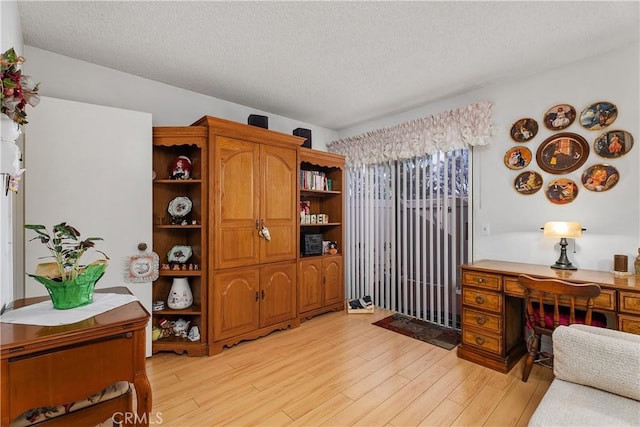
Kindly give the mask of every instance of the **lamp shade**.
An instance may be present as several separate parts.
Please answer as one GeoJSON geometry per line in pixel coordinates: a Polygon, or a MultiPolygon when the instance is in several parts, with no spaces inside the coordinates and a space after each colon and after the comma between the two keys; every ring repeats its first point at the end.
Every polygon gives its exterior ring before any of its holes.
{"type": "Polygon", "coordinates": [[[544,228],[544,237],[565,238],[576,238],[581,237],[582,233],[582,227],[579,223],[575,222],[555,221],[545,223],[544,228]]]}

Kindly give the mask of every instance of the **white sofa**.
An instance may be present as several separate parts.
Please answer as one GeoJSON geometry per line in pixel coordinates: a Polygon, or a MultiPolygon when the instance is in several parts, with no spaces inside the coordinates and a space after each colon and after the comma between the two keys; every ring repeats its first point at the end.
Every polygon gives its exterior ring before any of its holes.
{"type": "Polygon", "coordinates": [[[560,325],[553,334],[554,370],[555,377],[529,422],[529,426],[640,426],[640,336],[608,329],[575,324],[568,327],[560,325]]]}

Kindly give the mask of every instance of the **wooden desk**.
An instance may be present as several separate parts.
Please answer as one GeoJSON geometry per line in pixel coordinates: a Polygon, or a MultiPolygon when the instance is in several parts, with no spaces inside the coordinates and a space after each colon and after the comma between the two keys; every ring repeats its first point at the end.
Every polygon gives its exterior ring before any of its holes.
{"type": "MultiPolygon", "coordinates": [[[[128,381],[134,384],[137,398],[137,421],[142,425],[148,425],[148,418],[151,407],[151,389],[146,373],[145,330],[150,315],[139,302],[135,301],[77,323],[59,326],[40,326],[20,324],[0,323],[1,329],[1,427],[9,426],[10,422],[25,411],[37,407],[59,405],[83,399],[118,381],[128,381]]],[[[46,300],[50,297],[37,297],[14,301],[14,309],[46,300]]],[[[130,293],[125,286],[95,290],[104,293],[130,293]]]]}
{"type": "Polygon", "coordinates": [[[608,272],[580,269],[575,271],[557,270],[541,265],[487,260],[461,265],[462,307],[461,329],[462,341],[456,352],[459,357],[505,373],[509,371],[526,352],[524,340],[524,312],[523,306],[524,290],[518,285],[518,275],[524,274],[539,278],[554,278],[577,283],[597,283],[601,288],[601,294],[594,302],[594,309],[608,314],[608,318],[616,319],[608,327],[640,335],[640,275],[620,277],[608,272]]]}

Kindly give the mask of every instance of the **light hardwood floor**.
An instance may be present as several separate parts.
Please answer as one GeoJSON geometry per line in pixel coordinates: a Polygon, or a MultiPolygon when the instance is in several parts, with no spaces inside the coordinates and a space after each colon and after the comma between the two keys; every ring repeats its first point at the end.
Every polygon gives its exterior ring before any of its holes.
{"type": "Polygon", "coordinates": [[[148,359],[147,367],[153,393],[152,419],[163,426],[352,426],[414,426],[418,425],[499,426],[525,426],[553,378],[551,370],[535,365],[527,384],[520,381],[523,360],[507,375],[457,358],[455,349],[450,351],[374,326],[372,322],[392,313],[377,309],[375,314],[328,313],[304,322],[299,328],[276,332],[255,341],[243,342],[212,357],[193,358],[166,353],[157,354],[148,359]]]}

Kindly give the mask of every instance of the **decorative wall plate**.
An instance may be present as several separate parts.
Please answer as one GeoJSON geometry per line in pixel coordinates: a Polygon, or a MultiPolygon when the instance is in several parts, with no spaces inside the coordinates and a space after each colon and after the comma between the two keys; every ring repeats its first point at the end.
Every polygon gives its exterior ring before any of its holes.
{"type": "Polygon", "coordinates": [[[186,217],[191,211],[192,207],[192,202],[190,198],[185,196],[179,196],[171,200],[168,206],[167,210],[169,214],[172,218],[179,219],[186,217]]]}
{"type": "Polygon", "coordinates": [[[171,263],[178,263],[183,264],[188,261],[192,254],[192,250],[191,246],[186,246],[176,245],[171,248],[167,254],[168,261],[171,263]]]}
{"type": "Polygon", "coordinates": [[[544,123],[547,128],[554,131],[565,129],[573,123],[576,117],[576,111],[573,106],[566,104],[559,104],[549,109],[544,115],[544,123]]]}
{"type": "Polygon", "coordinates": [[[552,203],[561,205],[571,203],[578,196],[578,187],[573,180],[564,178],[553,180],[548,186],[545,193],[548,200],[552,203]]]}
{"type": "Polygon", "coordinates": [[[530,195],[535,193],[539,191],[543,184],[543,180],[540,174],[534,171],[524,171],[517,176],[514,181],[514,187],[518,193],[525,195],[530,195]]]}
{"type": "Polygon", "coordinates": [[[575,170],[582,166],[587,160],[589,153],[589,146],[586,140],[580,135],[573,133],[560,133],[547,138],[539,147],[536,154],[536,159],[538,164],[541,169],[549,173],[556,174],[564,174],[575,170]]]}
{"type": "Polygon", "coordinates": [[[521,143],[523,142],[527,142],[534,138],[537,134],[538,130],[538,125],[537,121],[531,118],[522,118],[517,121],[512,125],[510,133],[512,139],[517,142],[521,143]]]}
{"type": "Polygon", "coordinates": [[[615,158],[622,157],[632,149],[634,142],[633,136],[628,132],[621,130],[612,130],[602,134],[595,139],[594,144],[594,152],[599,155],[606,158],[615,158]]]}
{"type": "Polygon", "coordinates": [[[583,127],[589,130],[600,130],[612,124],[616,120],[618,112],[617,107],[613,104],[609,102],[597,102],[586,107],[580,114],[580,122],[583,127]]]}
{"type": "Polygon", "coordinates": [[[509,169],[516,170],[522,169],[527,166],[530,162],[532,158],[532,153],[528,148],[521,146],[517,146],[508,150],[505,154],[504,159],[504,163],[509,169]]]}
{"type": "Polygon", "coordinates": [[[159,273],[159,256],[154,252],[149,252],[132,256],[129,258],[129,263],[125,278],[128,282],[137,283],[151,282],[157,280],[159,273]]]}
{"type": "Polygon", "coordinates": [[[589,190],[599,192],[608,190],[615,186],[619,180],[620,176],[618,170],[613,166],[606,164],[597,164],[592,166],[591,166],[584,171],[581,178],[582,183],[585,188],[589,190]]]}

